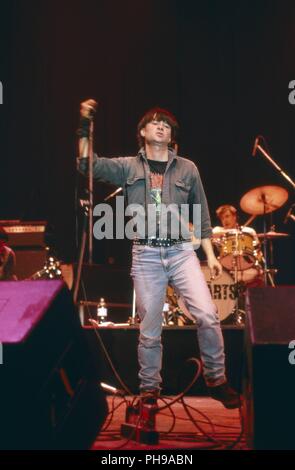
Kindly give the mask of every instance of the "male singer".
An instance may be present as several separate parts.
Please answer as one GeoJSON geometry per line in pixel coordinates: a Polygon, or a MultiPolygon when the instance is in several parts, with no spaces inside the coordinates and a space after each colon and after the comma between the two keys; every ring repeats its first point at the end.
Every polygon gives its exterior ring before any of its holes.
{"type": "MultiPolygon", "coordinates": [[[[161,341],[162,323],[162,313],[168,281],[185,301],[190,312],[196,318],[198,339],[203,367],[203,374],[210,393],[211,397],[222,402],[226,408],[239,408],[239,396],[229,385],[226,379],[224,361],[224,344],[219,319],[190,237],[186,235],[174,238],[169,223],[164,238],[161,222],[163,207],[173,203],[178,207],[182,204],[187,204],[191,212],[193,205],[200,205],[201,209],[200,231],[202,244],[212,276],[219,275],[223,269],[215,256],[210,239],[212,231],[206,197],[197,167],[192,161],[178,156],[173,148],[176,141],[178,126],[176,119],[169,111],[157,107],[146,112],[138,124],[137,131],[140,150],[137,155],[132,157],[99,158],[94,154],[93,175],[95,180],[108,182],[122,187],[128,205],[136,203],[145,208],[148,219],[148,206],[155,208],[156,218],[154,233],[147,232],[138,234],[133,243],[131,272],[135,288],[138,314],[140,318],[140,333],[138,349],[140,392],[141,400],[146,403],[155,403],[161,389],[162,345],[161,341]]],[[[94,104],[91,99],[81,104],[81,115],[78,168],[85,175],[88,171],[88,149],[89,125],[94,104]]]]}

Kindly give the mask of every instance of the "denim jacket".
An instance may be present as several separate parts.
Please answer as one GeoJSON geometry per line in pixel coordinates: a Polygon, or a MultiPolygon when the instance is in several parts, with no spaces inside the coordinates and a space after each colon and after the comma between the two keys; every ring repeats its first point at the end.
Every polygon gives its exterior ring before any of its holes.
{"type": "MultiPolygon", "coordinates": [[[[199,173],[198,169],[194,163],[188,159],[177,156],[175,151],[169,149],[168,161],[163,181],[162,194],[162,204],[168,205],[173,203],[178,205],[183,204],[189,204],[190,210],[193,204],[200,204],[201,210],[201,226],[197,232],[202,238],[210,238],[212,233],[211,223],[210,218],[207,201],[199,173]]],[[[150,171],[145,152],[143,147],[136,156],[117,157],[113,158],[98,157],[94,154],[93,169],[93,176],[96,181],[100,181],[107,182],[122,187],[125,200],[127,204],[139,204],[146,207],[148,204],[152,204],[150,196],[150,171]]],[[[78,169],[83,175],[88,175],[88,158],[78,158],[78,169]]]]}

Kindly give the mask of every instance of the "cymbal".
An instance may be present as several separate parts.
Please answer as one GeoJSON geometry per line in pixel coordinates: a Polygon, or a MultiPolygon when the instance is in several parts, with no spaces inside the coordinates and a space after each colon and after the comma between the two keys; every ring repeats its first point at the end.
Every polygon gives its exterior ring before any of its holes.
{"type": "Polygon", "coordinates": [[[257,234],[258,238],[275,239],[288,237],[291,235],[287,233],[283,233],[272,231],[270,231],[265,233],[259,233],[257,234]]]}
{"type": "Polygon", "coordinates": [[[255,188],[249,191],[241,198],[240,202],[240,206],[243,211],[249,214],[256,215],[261,215],[272,212],[278,209],[284,205],[288,198],[288,194],[287,190],[281,187],[273,185],[273,186],[268,185],[255,188]]]}

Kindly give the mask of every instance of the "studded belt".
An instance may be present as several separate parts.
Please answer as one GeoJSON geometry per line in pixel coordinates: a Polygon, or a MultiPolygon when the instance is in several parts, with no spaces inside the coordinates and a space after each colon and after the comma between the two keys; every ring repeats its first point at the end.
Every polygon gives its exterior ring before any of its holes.
{"type": "Polygon", "coordinates": [[[144,245],[152,247],[170,247],[174,245],[183,243],[188,241],[190,240],[178,239],[172,239],[156,238],[152,239],[146,238],[144,239],[136,239],[133,241],[134,245],[144,245]]]}

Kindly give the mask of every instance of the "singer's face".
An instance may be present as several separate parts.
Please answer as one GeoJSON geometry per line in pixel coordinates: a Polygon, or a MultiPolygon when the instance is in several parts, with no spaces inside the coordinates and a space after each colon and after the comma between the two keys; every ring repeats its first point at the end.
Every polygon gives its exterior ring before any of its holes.
{"type": "Polygon", "coordinates": [[[233,214],[230,210],[226,210],[220,217],[221,222],[223,227],[227,229],[234,228],[235,228],[237,223],[237,219],[236,214],[233,214]]]}
{"type": "Polygon", "coordinates": [[[145,138],[146,143],[153,144],[157,144],[163,146],[167,146],[171,141],[171,127],[168,123],[164,121],[160,121],[152,120],[151,122],[147,123],[145,127],[141,129],[141,136],[145,138]]]}

